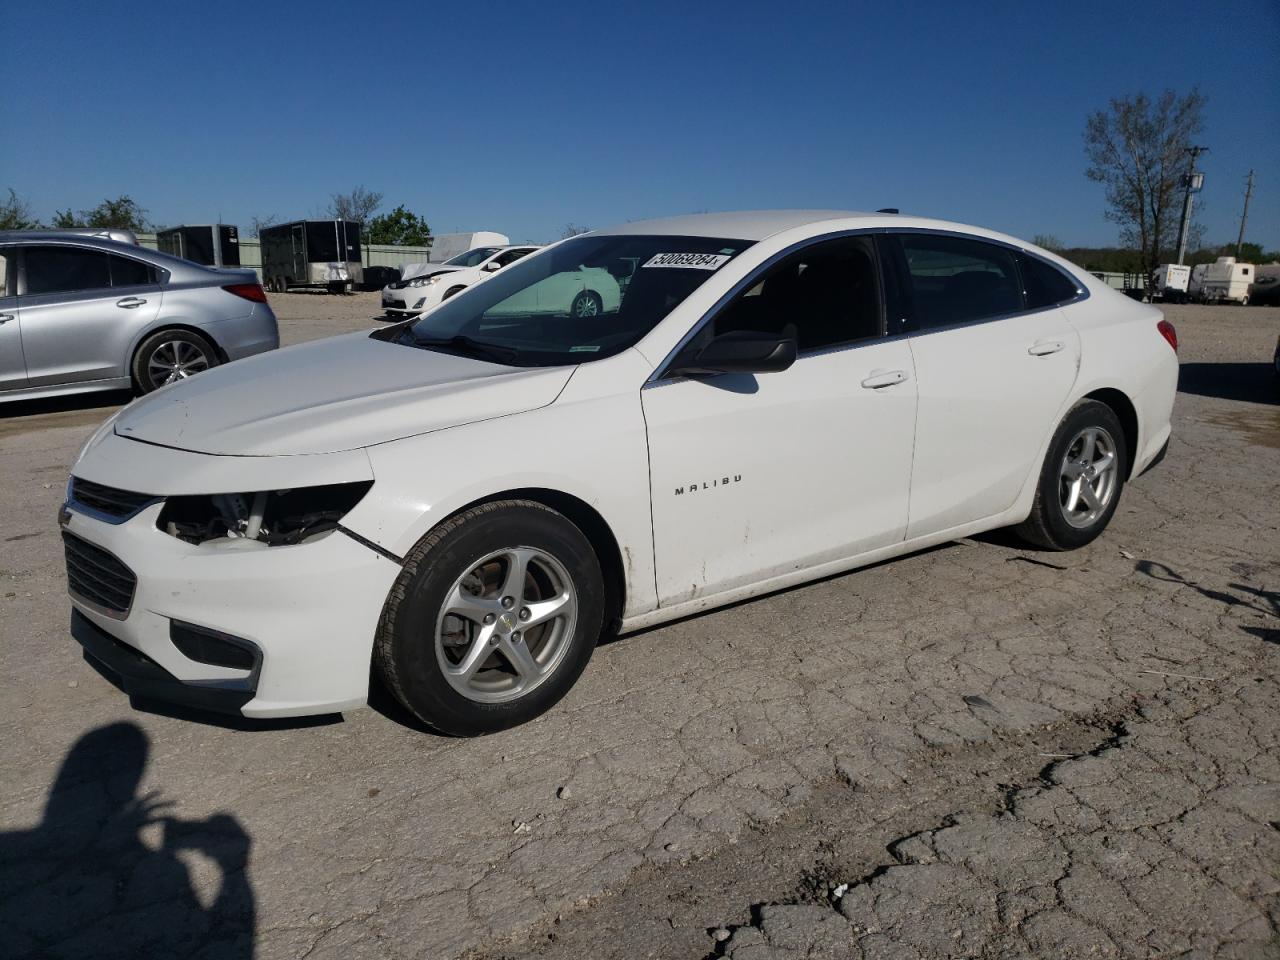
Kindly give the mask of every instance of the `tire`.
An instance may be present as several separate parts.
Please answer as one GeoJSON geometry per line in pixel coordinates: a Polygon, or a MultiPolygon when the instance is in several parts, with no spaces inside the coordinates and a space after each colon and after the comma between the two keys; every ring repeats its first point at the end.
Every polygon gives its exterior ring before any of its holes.
{"type": "Polygon", "coordinates": [[[410,711],[435,730],[454,736],[473,736],[502,730],[534,719],[557,703],[577,680],[591,656],[603,626],[604,588],[600,564],[590,543],[580,529],[554,510],[534,501],[508,500],[484,504],[452,517],[433,530],[411,551],[383,609],[375,644],[373,665],[388,689],[410,711]],[[514,591],[507,585],[514,569],[513,555],[524,560],[528,572],[514,591]],[[516,669],[517,660],[523,648],[524,669],[516,669]],[[515,602],[503,603],[504,594],[515,602]]]}
{"type": "Polygon", "coordinates": [[[1095,400],[1082,400],[1069,411],[1055,432],[1042,467],[1030,516],[1015,529],[1019,536],[1033,544],[1047,549],[1062,551],[1082,547],[1100,535],[1110,522],[1120,499],[1130,461],[1122,425],[1110,407],[1095,400]],[[1092,455],[1086,437],[1092,437],[1092,455]],[[1086,499],[1090,496],[1098,503],[1096,507],[1086,499]]]}
{"type": "Polygon", "coordinates": [[[443,295],[441,299],[441,302],[468,288],[465,286],[456,286],[447,290],[443,295]]]}
{"type": "Polygon", "coordinates": [[[145,394],[176,380],[184,379],[220,364],[221,360],[215,347],[204,337],[188,330],[173,329],[159,331],[147,337],[136,350],[131,366],[132,377],[138,394],[145,394]]]}
{"type": "Polygon", "coordinates": [[[602,299],[598,293],[590,290],[584,290],[575,297],[570,306],[569,315],[573,318],[584,318],[598,316],[603,312],[603,306],[602,299]]]}

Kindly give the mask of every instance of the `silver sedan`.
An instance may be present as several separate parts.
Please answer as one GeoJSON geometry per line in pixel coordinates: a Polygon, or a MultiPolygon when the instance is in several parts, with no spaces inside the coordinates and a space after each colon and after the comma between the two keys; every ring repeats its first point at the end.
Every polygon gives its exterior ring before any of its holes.
{"type": "Polygon", "coordinates": [[[130,389],[142,394],[229,361],[274,349],[279,345],[277,322],[254,271],[211,268],[106,237],[43,231],[0,232],[0,402],[90,391],[130,389]]]}

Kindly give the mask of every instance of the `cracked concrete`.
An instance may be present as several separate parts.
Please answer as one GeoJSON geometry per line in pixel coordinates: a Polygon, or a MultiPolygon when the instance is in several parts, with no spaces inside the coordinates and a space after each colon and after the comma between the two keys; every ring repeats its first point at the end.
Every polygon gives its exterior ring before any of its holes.
{"type": "MultiPolygon", "coordinates": [[[[137,955],[169,946],[212,957],[597,957],[1276,956],[1280,889],[1280,723],[1276,716],[1280,542],[1275,505],[1280,464],[1280,411],[1265,365],[1280,325],[1280,309],[1170,308],[1183,340],[1184,381],[1169,459],[1127,488],[1111,531],[1076,554],[1034,553],[1000,535],[955,544],[615,641],[600,648],[577,688],[556,711],[526,727],[476,741],[448,741],[419,733],[392,707],[349,714],[340,722],[218,725],[196,717],[137,711],[81,660],[65,629],[67,610],[53,515],[73,453],[100,417],[73,405],[22,412],[0,428],[5,489],[0,658],[10,679],[3,702],[0,908],[11,955],[137,955]],[[120,745],[73,749],[83,735],[122,721],[141,729],[145,745],[136,780],[123,775],[120,745]],[[172,935],[127,919],[144,909],[171,922],[172,935]],[[124,813],[151,791],[164,812],[124,813]]],[[[287,296],[279,300],[287,338],[313,332],[288,317],[369,308],[368,298],[287,296]]],[[[355,325],[336,315],[322,331],[355,325]]]]}

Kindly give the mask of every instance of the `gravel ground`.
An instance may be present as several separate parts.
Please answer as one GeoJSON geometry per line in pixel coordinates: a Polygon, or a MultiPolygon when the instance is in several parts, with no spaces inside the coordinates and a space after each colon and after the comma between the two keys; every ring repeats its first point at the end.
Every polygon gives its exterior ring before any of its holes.
{"type": "MultiPolygon", "coordinates": [[[[1075,554],[1035,553],[1000,535],[968,540],[618,640],[601,647],[578,686],[555,711],[531,725],[479,740],[451,741],[420,732],[386,701],[338,719],[256,724],[218,721],[129,702],[83,660],[72,640],[54,515],[75,450],[121,397],[9,406],[0,418],[0,543],[0,658],[7,681],[0,705],[0,956],[633,958],[1162,957],[1280,956],[1280,515],[1280,392],[1269,368],[1280,309],[1169,307],[1182,338],[1183,376],[1169,458],[1127,488],[1110,531],[1075,554]]],[[[368,326],[377,296],[273,295],[286,343],[368,326]]]]}

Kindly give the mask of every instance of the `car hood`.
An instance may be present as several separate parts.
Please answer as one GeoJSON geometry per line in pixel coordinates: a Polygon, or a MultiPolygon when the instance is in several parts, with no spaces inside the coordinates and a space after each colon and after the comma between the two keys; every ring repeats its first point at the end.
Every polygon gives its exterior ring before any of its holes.
{"type": "Polygon", "coordinates": [[[464,268],[456,266],[446,266],[439,264],[428,263],[420,265],[411,272],[403,272],[400,283],[423,276],[429,276],[444,273],[456,272],[464,268]]]}
{"type": "Polygon", "coordinates": [[[211,455],[272,456],[338,452],[530,410],[552,403],[572,375],[574,367],[520,368],[386,342],[358,332],[259,355],[216,368],[142,398],[123,410],[114,424],[118,436],[211,455]]]}

